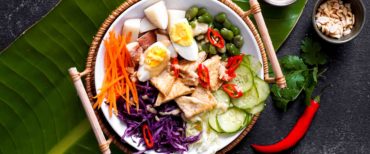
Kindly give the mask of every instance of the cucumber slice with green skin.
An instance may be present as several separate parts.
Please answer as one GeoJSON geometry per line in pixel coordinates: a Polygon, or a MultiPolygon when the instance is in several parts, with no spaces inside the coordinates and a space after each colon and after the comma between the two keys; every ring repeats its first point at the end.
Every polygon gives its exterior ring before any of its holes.
{"type": "Polygon", "coordinates": [[[252,108],[247,110],[247,112],[253,115],[254,115],[261,112],[261,110],[262,112],[265,106],[265,104],[266,103],[262,102],[252,108]]]}
{"type": "Polygon", "coordinates": [[[226,105],[226,106],[230,106],[231,105],[230,103],[230,99],[227,93],[222,90],[223,89],[219,89],[213,93],[213,95],[215,98],[217,102],[218,103],[222,103],[226,105]]]}
{"type": "Polygon", "coordinates": [[[259,99],[258,95],[257,90],[253,85],[252,88],[248,91],[242,94],[244,95],[239,98],[233,99],[232,98],[232,103],[234,106],[244,110],[249,109],[255,106],[260,102],[259,99]]]}
{"type": "Polygon", "coordinates": [[[247,55],[250,69],[252,70],[255,75],[258,75],[259,74],[262,67],[262,65],[260,61],[256,58],[251,55],[247,55]]]}
{"type": "Polygon", "coordinates": [[[216,117],[219,112],[218,110],[214,110],[212,111],[211,111],[209,116],[208,123],[212,130],[217,131],[215,132],[221,133],[223,132],[220,128],[217,122],[217,117],[216,117]]]}
{"type": "Polygon", "coordinates": [[[235,70],[236,75],[237,76],[228,83],[235,84],[241,89],[243,93],[248,92],[246,91],[250,90],[254,83],[253,81],[254,76],[252,72],[249,68],[242,65],[240,65],[238,69],[235,70]]]}
{"type": "Polygon", "coordinates": [[[266,100],[270,93],[270,88],[268,84],[264,81],[258,77],[255,77],[254,79],[254,83],[256,87],[259,98],[259,101],[257,102],[262,102],[266,100]]]}
{"type": "Polygon", "coordinates": [[[244,123],[244,127],[249,125],[253,117],[254,116],[248,113],[247,114],[246,119],[244,123]]]}
{"type": "Polygon", "coordinates": [[[236,108],[230,108],[230,109],[223,113],[216,116],[218,125],[223,132],[228,133],[233,133],[238,131],[245,126],[246,122],[245,121],[247,118],[247,113],[244,111],[240,109],[236,108]]]}

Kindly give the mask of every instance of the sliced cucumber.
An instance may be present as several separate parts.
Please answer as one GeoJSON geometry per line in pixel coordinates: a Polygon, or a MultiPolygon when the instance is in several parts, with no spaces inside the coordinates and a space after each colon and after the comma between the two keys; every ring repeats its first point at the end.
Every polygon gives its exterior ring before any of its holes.
{"type": "Polygon", "coordinates": [[[218,125],[222,131],[228,133],[232,133],[236,132],[245,126],[245,121],[247,118],[247,113],[244,111],[240,109],[236,108],[230,108],[230,109],[223,113],[216,116],[218,125]]]}
{"type": "Polygon", "coordinates": [[[236,75],[237,76],[228,83],[230,83],[238,85],[241,89],[243,93],[248,91],[253,85],[253,77],[254,77],[252,72],[249,68],[242,65],[240,65],[238,69],[235,70],[236,75]]]}
{"type": "Polygon", "coordinates": [[[252,70],[255,75],[259,75],[260,71],[262,67],[262,65],[260,61],[256,58],[251,55],[247,55],[249,63],[249,66],[251,70],[252,70]]]}
{"type": "Polygon", "coordinates": [[[247,114],[246,119],[244,125],[245,126],[249,125],[253,117],[253,115],[249,114],[247,114]]]}
{"type": "Polygon", "coordinates": [[[233,99],[232,100],[232,104],[236,107],[240,108],[241,109],[248,109],[253,107],[259,103],[259,99],[257,91],[255,87],[253,85],[252,88],[248,91],[242,94],[244,95],[239,98],[233,99]]]}
{"type": "Polygon", "coordinates": [[[257,105],[252,108],[247,110],[247,112],[253,115],[259,113],[264,109],[265,105],[264,101],[263,103],[262,101],[261,103],[257,105]]]}
{"type": "Polygon", "coordinates": [[[217,121],[217,117],[216,117],[219,112],[218,110],[214,110],[210,112],[209,116],[208,123],[212,130],[213,129],[215,131],[219,133],[222,133],[223,132],[219,126],[218,125],[217,121]]]}
{"type": "Polygon", "coordinates": [[[254,83],[257,89],[258,97],[259,95],[259,101],[257,102],[262,102],[266,100],[270,93],[270,88],[268,84],[264,81],[258,77],[255,77],[254,79],[254,83]]]}
{"type": "Polygon", "coordinates": [[[227,93],[222,90],[223,89],[219,89],[213,93],[213,95],[215,98],[218,104],[219,103],[222,104],[220,103],[227,105],[225,106],[230,106],[230,99],[227,93]]]}

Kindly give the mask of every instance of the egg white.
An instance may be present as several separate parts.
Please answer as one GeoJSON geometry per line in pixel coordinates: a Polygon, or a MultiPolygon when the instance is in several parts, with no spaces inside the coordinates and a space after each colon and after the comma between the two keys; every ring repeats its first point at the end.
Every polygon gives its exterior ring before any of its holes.
{"type": "MultiPolygon", "coordinates": [[[[196,61],[198,58],[198,47],[196,42],[194,38],[192,38],[192,42],[190,46],[183,46],[172,41],[171,41],[174,48],[177,53],[182,57],[187,60],[192,61],[196,61]]],[[[187,20],[188,19],[183,18],[182,19],[178,19],[173,21],[173,24],[182,23],[189,24],[187,20]]],[[[171,28],[170,26],[169,28],[171,28]]]]}

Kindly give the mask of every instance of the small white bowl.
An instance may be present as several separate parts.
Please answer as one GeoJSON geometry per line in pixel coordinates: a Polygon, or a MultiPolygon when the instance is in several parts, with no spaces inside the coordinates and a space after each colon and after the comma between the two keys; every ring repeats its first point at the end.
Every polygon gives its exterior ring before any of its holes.
{"type": "Polygon", "coordinates": [[[287,6],[295,2],[297,0],[264,0],[265,2],[275,6],[284,7],[282,6],[287,6]]]}

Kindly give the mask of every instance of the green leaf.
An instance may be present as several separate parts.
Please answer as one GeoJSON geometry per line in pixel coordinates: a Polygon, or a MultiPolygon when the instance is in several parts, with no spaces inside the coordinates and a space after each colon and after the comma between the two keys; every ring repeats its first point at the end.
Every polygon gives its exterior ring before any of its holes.
{"type": "MultiPolygon", "coordinates": [[[[298,0],[292,4],[286,7],[275,7],[265,3],[264,1],[260,0],[262,12],[273,43],[274,47],[277,51],[284,42],[287,38],[298,21],[300,17],[307,2],[307,0],[298,0]]],[[[244,10],[248,10],[249,8],[249,0],[232,0],[237,4],[244,10]]]]}
{"type": "Polygon", "coordinates": [[[307,67],[301,58],[297,56],[285,56],[281,58],[280,57],[279,62],[285,74],[292,73],[290,72],[301,70],[306,70],[307,68],[307,67]]]}
{"type": "Polygon", "coordinates": [[[301,55],[305,63],[311,65],[322,65],[327,63],[327,56],[325,53],[321,51],[321,47],[320,43],[315,41],[310,38],[306,37],[302,42],[301,47],[302,53],[301,55]]]}
{"type": "Polygon", "coordinates": [[[276,84],[272,85],[271,92],[272,90],[273,97],[272,97],[275,102],[277,107],[284,110],[285,111],[289,102],[294,101],[301,93],[305,86],[309,70],[307,68],[302,59],[297,56],[285,56],[279,59],[279,61],[281,65],[284,72],[287,84],[287,87],[283,89],[280,89],[276,84]]]}
{"type": "Polygon", "coordinates": [[[312,99],[312,95],[315,88],[318,82],[317,77],[318,79],[318,67],[314,67],[312,71],[309,72],[306,78],[306,81],[304,89],[305,93],[305,104],[308,105],[310,104],[310,100],[312,99]]]}
{"type": "Polygon", "coordinates": [[[0,135],[2,139],[0,142],[0,153],[27,153],[31,154],[52,153],[84,153],[99,152],[98,146],[93,134],[90,130],[90,126],[86,119],[85,114],[68,74],[67,69],[73,66],[77,66],[80,70],[84,69],[85,62],[90,43],[99,26],[114,8],[118,6],[121,2],[117,0],[63,0],[57,7],[35,26],[29,30],[6,50],[0,54],[0,135]]]}
{"type": "MultiPolygon", "coordinates": [[[[57,7],[38,23],[19,38],[7,49],[0,54],[0,137],[0,153],[84,153],[98,153],[98,147],[93,134],[90,129],[80,102],[76,95],[67,71],[70,67],[75,66],[82,71],[91,42],[99,27],[112,10],[120,5],[124,0],[62,0],[57,7]]],[[[262,4],[263,11],[275,48],[279,48],[292,30],[300,15],[307,0],[300,0],[286,9],[274,8],[262,4]]],[[[244,9],[248,9],[248,3],[244,1],[236,2],[244,9]]]]}

